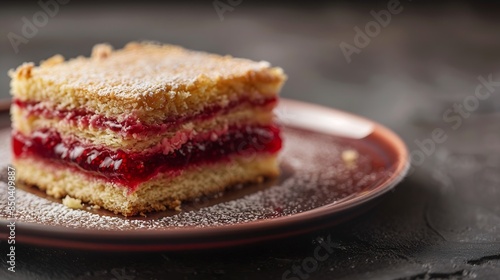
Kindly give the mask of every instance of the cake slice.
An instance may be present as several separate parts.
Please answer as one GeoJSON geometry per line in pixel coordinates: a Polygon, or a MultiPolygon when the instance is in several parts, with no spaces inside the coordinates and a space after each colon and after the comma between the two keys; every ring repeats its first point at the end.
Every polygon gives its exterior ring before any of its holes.
{"type": "Polygon", "coordinates": [[[67,61],[58,54],[37,66],[27,62],[9,73],[11,77],[13,142],[13,151],[18,183],[35,186],[57,198],[68,196],[127,216],[179,207],[181,202],[222,191],[235,184],[261,181],[279,174],[277,155],[281,147],[280,131],[274,122],[272,109],[277,105],[279,92],[285,80],[282,69],[270,67],[268,63],[192,51],[176,46],[147,43],[130,43],[122,49],[114,50],[108,45],[95,45],[90,58],[80,57],[67,61]]]}

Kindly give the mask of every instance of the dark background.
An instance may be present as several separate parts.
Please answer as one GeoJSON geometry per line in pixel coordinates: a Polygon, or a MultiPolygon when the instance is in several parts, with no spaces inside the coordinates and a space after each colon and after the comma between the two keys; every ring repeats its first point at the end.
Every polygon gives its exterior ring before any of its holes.
{"type": "MultiPolygon", "coordinates": [[[[500,279],[500,86],[464,119],[460,127],[452,129],[442,115],[474,94],[480,76],[500,80],[500,10],[494,2],[452,1],[434,3],[401,0],[402,12],[391,17],[391,21],[348,64],[340,48],[342,41],[353,45],[356,25],[361,28],[374,19],[370,12],[386,9],[388,1],[367,2],[357,1],[321,1],[280,4],[263,1],[244,1],[219,18],[212,1],[168,2],[125,2],[72,1],[59,7],[59,12],[15,53],[7,37],[9,31],[21,35],[22,17],[30,18],[41,9],[35,1],[0,5],[0,74],[0,96],[8,99],[9,81],[6,72],[25,61],[38,62],[59,52],[67,58],[89,54],[94,43],[109,42],[117,48],[132,40],[153,40],[211,52],[268,61],[283,68],[289,77],[281,96],[335,107],[374,119],[395,130],[405,140],[411,152],[419,149],[415,142],[429,137],[435,128],[443,128],[449,137],[445,143],[437,145],[423,163],[378,206],[369,213],[341,226],[299,237],[251,247],[206,252],[126,254],[96,253],[33,247],[21,244],[17,248],[19,262],[15,276],[22,279],[281,279],[284,272],[313,254],[316,238],[330,236],[337,244],[335,252],[307,279],[500,279]]],[[[6,271],[3,253],[0,278],[13,277],[6,271]]],[[[0,246],[5,253],[5,241],[0,246]]]]}

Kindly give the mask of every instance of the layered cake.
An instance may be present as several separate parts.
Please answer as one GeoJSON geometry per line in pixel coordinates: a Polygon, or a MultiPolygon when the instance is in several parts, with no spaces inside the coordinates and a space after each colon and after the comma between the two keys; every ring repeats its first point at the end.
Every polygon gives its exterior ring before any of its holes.
{"type": "Polygon", "coordinates": [[[43,62],[38,66],[28,62],[10,72],[13,103],[11,108],[13,132],[13,163],[16,167],[18,183],[36,187],[57,198],[68,196],[127,216],[154,211],[179,208],[181,202],[220,192],[236,184],[260,181],[278,175],[277,154],[281,147],[280,132],[274,121],[272,112],[285,79],[282,69],[272,67],[266,62],[260,62],[187,50],[177,46],[148,43],[130,43],[118,51],[106,44],[96,45],[90,57],[80,57],[66,61],[59,54],[43,62]]]}

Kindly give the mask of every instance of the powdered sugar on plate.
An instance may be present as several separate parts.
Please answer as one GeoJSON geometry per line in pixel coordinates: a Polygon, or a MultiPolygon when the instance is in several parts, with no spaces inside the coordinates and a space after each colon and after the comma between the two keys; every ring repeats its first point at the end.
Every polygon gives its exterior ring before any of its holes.
{"type": "MultiPolygon", "coordinates": [[[[94,209],[85,205],[84,209],[71,209],[63,205],[61,201],[48,197],[42,192],[33,188],[28,189],[16,188],[16,211],[13,218],[22,222],[60,227],[95,230],[114,230],[127,231],[140,229],[155,230],[166,230],[189,227],[210,227],[243,223],[292,215],[327,205],[343,202],[358,194],[376,187],[376,183],[380,181],[386,169],[385,163],[378,159],[375,152],[361,140],[348,140],[327,135],[286,127],[282,130],[285,145],[280,158],[282,174],[279,179],[258,184],[245,186],[238,186],[226,193],[183,205],[181,212],[171,211],[150,214],[146,217],[132,217],[126,218],[101,209],[94,209]],[[344,162],[341,155],[345,151],[356,152],[357,156],[354,162],[344,162]]],[[[2,173],[2,185],[0,189],[0,219],[7,219],[7,201],[6,168],[2,173]]],[[[1,154],[8,152],[10,146],[8,129],[0,133],[1,154]]],[[[9,161],[2,160],[3,166],[7,165],[9,161]]]]}

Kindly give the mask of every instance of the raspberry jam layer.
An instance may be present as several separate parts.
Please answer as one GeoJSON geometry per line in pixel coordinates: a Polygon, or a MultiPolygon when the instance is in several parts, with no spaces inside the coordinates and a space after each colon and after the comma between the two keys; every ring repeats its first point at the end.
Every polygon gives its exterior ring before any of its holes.
{"type": "Polygon", "coordinates": [[[230,160],[230,156],[249,156],[262,153],[275,153],[280,150],[282,144],[278,126],[248,126],[244,127],[230,127],[227,133],[215,139],[208,139],[200,141],[189,141],[176,150],[168,154],[158,153],[140,153],[134,152],[128,153],[121,150],[114,151],[110,149],[86,146],[79,142],[67,142],[56,132],[52,130],[37,131],[28,136],[23,135],[17,132],[13,133],[13,150],[15,158],[24,157],[34,157],[46,159],[59,163],[75,167],[90,175],[95,175],[106,178],[133,191],[137,185],[151,178],[160,172],[175,175],[188,167],[230,160]]]}
{"type": "Polygon", "coordinates": [[[191,115],[170,117],[157,124],[144,124],[138,118],[131,115],[122,120],[112,117],[97,115],[95,113],[85,109],[75,109],[71,110],[50,108],[44,103],[29,101],[22,101],[18,99],[13,100],[13,104],[21,108],[30,116],[42,117],[48,119],[54,119],[66,121],[73,125],[103,129],[107,129],[127,135],[155,134],[166,130],[172,127],[176,127],[188,121],[201,120],[206,120],[221,114],[225,114],[239,107],[247,105],[254,107],[265,107],[269,106],[274,107],[277,103],[277,97],[262,99],[250,99],[244,98],[229,102],[226,106],[214,105],[208,106],[202,111],[191,115]]]}

